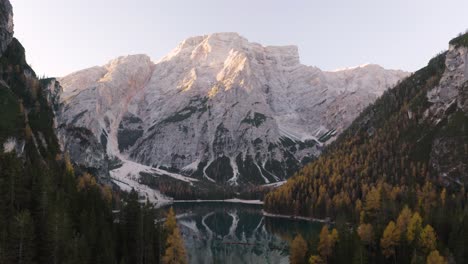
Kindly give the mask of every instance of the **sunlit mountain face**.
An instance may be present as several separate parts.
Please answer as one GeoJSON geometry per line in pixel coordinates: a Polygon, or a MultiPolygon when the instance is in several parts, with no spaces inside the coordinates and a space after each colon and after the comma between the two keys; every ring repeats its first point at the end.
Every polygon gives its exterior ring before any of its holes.
{"type": "MultiPolygon", "coordinates": [[[[333,71],[323,71],[319,68],[305,65],[300,62],[299,49],[295,46],[265,46],[250,41],[236,33],[216,33],[208,35],[188,38],[158,62],[145,55],[121,56],[102,66],[94,67],[75,72],[58,79],[62,88],[57,94],[57,133],[65,150],[69,151],[73,162],[89,169],[103,181],[111,179],[124,190],[137,189],[151,200],[161,201],[169,198],[146,189],[148,175],[178,182],[202,181],[218,186],[227,185],[231,186],[260,185],[283,181],[307,163],[319,156],[323,148],[338,136],[366,106],[374,102],[383,92],[408,75],[405,71],[385,69],[372,63],[333,71]]],[[[171,198],[180,199],[174,193],[160,190],[171,198]]],[[[205,188],[195,184],[196,191],[205,188]]],[[[154,184],[153,189],[160,189],[154,184]]]]}

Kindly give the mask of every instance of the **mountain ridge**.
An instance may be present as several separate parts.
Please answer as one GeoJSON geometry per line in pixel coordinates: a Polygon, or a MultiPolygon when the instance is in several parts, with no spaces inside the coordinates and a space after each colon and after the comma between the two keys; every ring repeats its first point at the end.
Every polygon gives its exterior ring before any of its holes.
{"type": "MultiPolygon", "coordinates": [[[[61,107],[57,114],[59,127],[80,127],[90,130],[110,158],[135,161],[142,164],[221,184],[267,184],[284,179],[296,171],[302,164],[319,155],[321,147],[342,131],[360,111],[388,88],[409,74],[399,70],[386,70],[376,65],[368,65],[336,72],[325,72],[315,67],[300,64],[298,49],[294,46],[264,46],[251,42],[235,33],[221,33],[190,38],[181,42],[175,49],[156,63],[144,54],[119,57],[100,67],[94,67],[76,72],[59,79],[64,91],[61,97],[61,107]]],[[[63,146],[67,146],[67,129],[58,129],[62,132],[63,146]]],[[[139,179],[138,172],[133,177],[139,179]]]]}

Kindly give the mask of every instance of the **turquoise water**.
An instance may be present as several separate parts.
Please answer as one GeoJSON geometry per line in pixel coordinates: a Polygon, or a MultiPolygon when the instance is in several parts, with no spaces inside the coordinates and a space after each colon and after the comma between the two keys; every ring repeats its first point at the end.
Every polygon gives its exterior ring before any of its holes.
{"type": "Polygon", "coordinates": [[[263,217],[261,205],[234,204],[215,202],[202,202],[200,203],[178,203],[172,205],[178,217],[178,222],[186,247],[190,264],[197,264],[224,263],[228,264],[255,263],[289,263],[289,244],[296,234],[300,233],[308,241],[316,240],[323,224],[318,223],[280,218],[263,217]]]}

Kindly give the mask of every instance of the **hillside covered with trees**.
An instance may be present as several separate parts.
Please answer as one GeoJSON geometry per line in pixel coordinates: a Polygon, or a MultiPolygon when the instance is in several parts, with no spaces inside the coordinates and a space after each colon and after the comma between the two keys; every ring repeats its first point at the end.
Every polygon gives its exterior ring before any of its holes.
{"type": "Polygon", "coordinates": [[[468,93],[467,77],[460,73],[466,70],[467,33],[451,41],[451,49],[432,58],[427,66],[416,72],[388,91],[372,105],[365,109],[353,123],[326,151],[322,156],[299,171],[284,185],[267,195],[265,199],[265,210],[272,213],[323,218],[329,217],[336,222],[340,237],[332,258],[320,252],[320,243],[310,243],[312,248],[309,252],[310,263],[348,263],[351,258],[357,263],[426,263],[443,263],[447,260],[458,263],[465,263],[468,258],[468,213],[466,188],[468,184],[468,111],[466,100],[468,93]],[[444,91],[457,92],[454,99],[443,101],[444,91]]]}
{"type": "MultiPolygon", "coordinates": [[[[53,128],[53,115],[44,81],[40,81],[25,60],[25,50],[17,39],[12,39],[0,59],[0,141],[4,144],[0,146],[0,264],[21,263],[113,263],[186,263],[182,243],[178,229],[162,227],[155,224],[156,213],[150,204],[141,204],[137,192],[125,194],[104,185],[98,184],[93,176],[83,171],[76,171],[66,154],[61,153],[53,128]],[[176,248],[176,258],[164,257],[169,254],[172,248],[176,248]]],[[[3,5],[0,11],[4,11],[3,5]]]]}

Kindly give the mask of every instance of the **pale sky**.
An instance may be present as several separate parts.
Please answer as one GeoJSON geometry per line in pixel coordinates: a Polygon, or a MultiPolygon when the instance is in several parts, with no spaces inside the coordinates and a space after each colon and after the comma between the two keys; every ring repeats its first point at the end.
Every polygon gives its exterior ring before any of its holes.
{"type": "Polygon", "coordinates": [[[270,0],[53,0],[10,0],[13,6],[15,25],[15,35],[26,48],[28,60],[38,74],[53,77],[62,76],[77,70],[104,64],[117,56],[144,53],[156,61],[174,48],[181,41],[191,36],[203,35],[215,32],[237,32],[251,41],[267,45],[298,45],[301,63],[329,70],[369,63],[376,63],[388,68],[413,71],[425,66],[428,60],[438,52],[447,49],[449,40],[468,28],[468,0],[286,0],[280,1],[270,0]]]}

